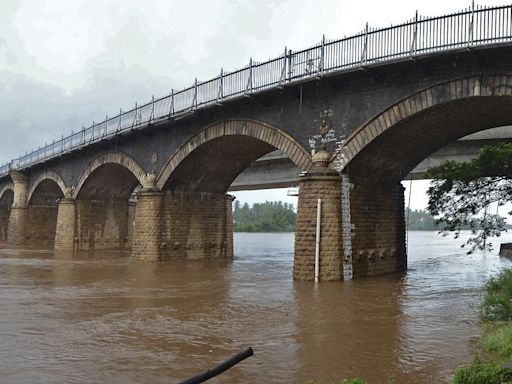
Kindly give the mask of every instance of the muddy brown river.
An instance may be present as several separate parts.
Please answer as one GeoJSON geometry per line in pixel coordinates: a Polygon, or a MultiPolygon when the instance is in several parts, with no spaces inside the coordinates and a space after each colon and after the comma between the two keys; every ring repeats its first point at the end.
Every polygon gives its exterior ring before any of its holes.
{"type": "MultiPolygon", "coordinates": [[[[372,384],[394,379],[397,384],[448,382],[454,367],[470,359],[478,334],[478,308],[482,286],[489,276],[512,262],[497,256],[497,251],[467,255],[459,247],[460,241],[441,237],[434,232],[410,232],[409,237],[409,271],[402,273],[345,282],[315,284],[292,281],[293,234],[235,234],[235,258],[229,262],[198,261],[157,264],[133,263],[122,253],[108,252],[75,256],[42,250],[0,249],[0,383],[124,383],[175,383],[201,372],[249,346],[253,347],[255,355],[210,383],[306,383],[311,380],[327,384],[348,377],[362,377],[372,384]]],[[[499,241],[512,241],[512,235],[507,235],[499,241]]]]}

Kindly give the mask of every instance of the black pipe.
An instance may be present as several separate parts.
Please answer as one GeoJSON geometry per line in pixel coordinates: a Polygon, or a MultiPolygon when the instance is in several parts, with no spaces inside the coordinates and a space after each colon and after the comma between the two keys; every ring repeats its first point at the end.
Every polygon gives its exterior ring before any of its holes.
{"type": "Polygon", "coordinates": [[[178,384],[198,384],[210,379],[229,369],[238,363],[247,358],[253,355],[253,351],[251,347],[239,353],[232,357],[215,367],[203,373],[181,382],[178,384]]]}

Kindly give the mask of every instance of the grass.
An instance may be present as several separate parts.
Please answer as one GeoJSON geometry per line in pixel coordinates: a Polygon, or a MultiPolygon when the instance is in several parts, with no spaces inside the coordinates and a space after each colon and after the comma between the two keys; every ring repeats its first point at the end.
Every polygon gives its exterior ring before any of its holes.
{"type": "Polygon", "coordinates": [[[496,276],[490,279],[485,286],[485,294],[481,308],[481,312],[483,320],[488,321],[512,321],[512,269],[506,269],[496,276]]]}
{"type": "Polygon", "coordinates": [[[512,322],[506,322],[504,323],[494,324],[488,328],[485,332],[481,342],[483,349],[493,357],[497,362],[503,362],[512,359],[512,322]]]}
{"type": "Polygon", "coordinates": [[[504,369],[496,362],[483,362],[477,355],[471,364],[457,368],[453,379],[452,384],[505,384],[512,383],[512,371],[504,369]]]}

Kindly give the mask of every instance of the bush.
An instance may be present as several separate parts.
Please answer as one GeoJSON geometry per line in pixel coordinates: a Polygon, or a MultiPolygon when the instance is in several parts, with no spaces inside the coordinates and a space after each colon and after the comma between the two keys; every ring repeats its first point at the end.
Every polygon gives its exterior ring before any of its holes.
{"type": "Polygon", "coordinates": [[[499,364],[492,362],[486,363],[481,361],[479,357],[477,356],[470,365],[461,367],[456,370],[454,378],[452,382],[454,384],[504,384],[512,382],[512,371],[501,368],[499,364]]]}
{"type": "Polygon", "coordinates": [[[512,320],[512,269],[505,269],[498,275],[490,279],[485,287],[485,294],[481,309],[483,319],[490,321],[508,321],[512,320]]]}
{"type": "Polygon", "coordinates": [[[496,357],[500,361],[504,361],[512,358],[512,321],[492,328],[488,330],[483,336],[481,344],[485,351],[491,354],[496,357]]]}

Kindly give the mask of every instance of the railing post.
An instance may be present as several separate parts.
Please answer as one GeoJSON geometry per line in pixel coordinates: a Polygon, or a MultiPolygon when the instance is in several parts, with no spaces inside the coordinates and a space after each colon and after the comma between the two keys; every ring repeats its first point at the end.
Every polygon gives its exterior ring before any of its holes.
{"type": "Polygon", "coordinates": [[[221,68],[220,75],[219,88],[217,98],[217,100],[222,100],[223,98],[223,85],[224,77],[223,68],[221,68]]]}
{"type": "Polygon", "coordinates": [[[152,97],[152,108],[150,116],[148,123],[148,124],[152,124],[151,123],[154,118],[155,102],[155,98],[153,94],[152,97]]]}
{"type": "Polygon", "coordinates": [[[120,131],[122,128],[122,109],[120,109],[119,118],[118,129],[116,130],[120,131]]]}
{"type": "Polygon", "coordinates": [[[412,56],[415,54],[416,50],[417,35],[418,25],[418,10],[416,10],[414,21],[413,36],[411,45],[410,50],[410,56],[412,56]]]}
{"type": "Polygon", "coordinates": [[[280,84],[286,80],[286,76],[287,60],[287,49],[286,45],[284,49],[283,62],[283,66],[279,83],[280,84]]]}
{"type": "Polygon", "coordinates": [[[288,53],[288,81],[290,81],[292,77],[293,72],[292,65],[292,50],[289,50],[288,53]]]}
{"type": "Polygon", "coordinates": [[[320,73],[324,71],[325,53],[325,34],[323,34],[322,38],[321,47],[320,58],[320,62],[318,68],[318,72],[320,73]]]}
{"type": "Polygon", "coordinates": [[[249,64],[249,74],[247,83],[246,88],[246,92],[248,92],[252,91],[252,85],[253,67],[253,61],[251,56],[249,64]]]}
{"type": "Polygon", "coordinates": [[[472,0],[472,4],[471,8],[470,19],[468,35],[468,45],[472,45],[474,40],[474,11],[475,7],[474,4],[474,0],[472,0]]]}
{"type": "Polygon", "coordinates": [[[93,120],[92,129],[91,138],[90,142],[94,142],[94,135],[95,125],[93,120]]]}
{"type": "Polygon", "coordinates": [[[169,117],[171,117],[174,113],[174,89],[171,89],[171,101],[169,111],[169,117]]]}
{"type": "Polygon", "coordinates": [[[195,78],[194,87],[194,94],[192,103],[191,108],[197,107],[197,89],[198,83],[197,78],[195,78]]]}
{"type": "Polygon", "coordinates": [[[138,110],[137,101],[135,104],[134,113],[135,111],[134,115],[134,119],[132,125],[132,130],[137,123],[138,117],[138,110]]]}
{"type": "Polygon", "coordinates": [[[365,32],[364,43],[363,52],[362,52],[360,65],[362,66],[367,60],[367,55],[368,37],[368,22],[366,23],[365,32]]]}
{"type": "Polygon", "coordinates": [[[104,136],[106,136],[108,132],[108,122],[107,124],[108,119],[108,115],[106,115],[105,120],[105,127],[104,136]]]}

